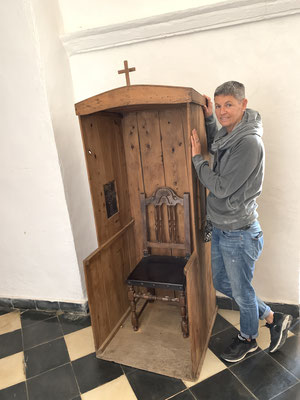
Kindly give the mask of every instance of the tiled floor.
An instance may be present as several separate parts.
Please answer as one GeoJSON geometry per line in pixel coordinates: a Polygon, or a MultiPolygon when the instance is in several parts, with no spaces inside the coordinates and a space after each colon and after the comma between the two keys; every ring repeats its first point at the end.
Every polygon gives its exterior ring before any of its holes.
{"type": "Polygon", "coordinates": [[[144,371],[97,359],[95,355],[89,316],[76,318],[66,314],[59,315],[33,311],[22,311],[6,312],[0,310],[0,400],[120,400],[163,400],[167,399],[182,400],[240,400],[248,399],[271,400],[293,400],[300,399],[300,350],[299,319],[293,322],[285,347],[272,355],[268,354],[269,330],[261,325],[258,341],[259,349],[237,364],[224,363],[219,357],[220,352],[229,344],[239,330],[239,315],[237,311],[219,310],[200,377],[198,382],[192,383],[144,371]]]}

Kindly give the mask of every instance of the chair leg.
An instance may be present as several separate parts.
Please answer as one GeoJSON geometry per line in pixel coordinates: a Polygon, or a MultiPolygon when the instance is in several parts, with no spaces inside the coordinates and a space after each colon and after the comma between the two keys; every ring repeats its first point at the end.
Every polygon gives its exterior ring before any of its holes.
{"type": "Polygon", "coordinates": [[[131,320],[134,332],[138,330],[138,320],[136,310],[136,302],[134,296],[134,287],[129,285],[128,296],[130,302],[131,308],[131,320]]]}
{"type": "Polygon", "coordinates": [[[180,291],[179,294],[179,301],[181,313],[182,320],[181,322],[181,326],[184,339],[185,337],[186,339],[189,335],[188,328],[187,316],[186,299],[186,295],[184,291],[180,291]]]}
{"type": "MultiPolygon", "coordinates": [[[[148,288],[148,293],[151,295],[155,296],[155,288],[148,288]]],[[[149,303],[153,303],[155,301],[153,300],[148,300],[149,303]]]]}

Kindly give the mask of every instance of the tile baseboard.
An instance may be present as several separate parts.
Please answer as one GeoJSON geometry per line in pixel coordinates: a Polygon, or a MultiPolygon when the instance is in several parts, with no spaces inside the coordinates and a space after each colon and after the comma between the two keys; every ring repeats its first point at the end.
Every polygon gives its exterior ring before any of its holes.
{"type": "Polygon", "coordinates": [[[83,314],[87,314],[89,311],[88,302],[80,303],[63,302],[55,301],[51,302],[51,301],[38,300],[26,299],[18,299],[0,298],[0,309],[6,309],[10,310],[17,309],[21,309],[43,311],[51,311],[74,312],[83,314]]]}
{"type": "MultiPolygon", "coordinates": [[[[54,301],[55,302],[39,300],[23,299],[18,299],[0,298],[0,309],[26,309],[42,311],[52,311],[73,312],[87,314],[89,311],[88,302],[80,303],[74,303],[54,301]]],[[[273,311],[281,312],[289,314],[296,318],[299,317],[299,305],[293,304],[266,302],[266,304],[270,306],[273,311]]],[[[239,310],[239,309],[235,301],[227,297],[217,296],[217,304],[220,309],[239,310]]]]}
{"type": "MultiPolygon", "coordinates": [[[[281,312],[292,315],[295,318],[299,317],[299,305],[293,304],[278,303],[270,302],[264,302],[268,305],[269,305],[272,310],[272,311],[281,312]]],[[[226,297],[217,296],[217,304],[220,309],[239,310],[239,308],[235,301],[233,299],[226,297]]]]}

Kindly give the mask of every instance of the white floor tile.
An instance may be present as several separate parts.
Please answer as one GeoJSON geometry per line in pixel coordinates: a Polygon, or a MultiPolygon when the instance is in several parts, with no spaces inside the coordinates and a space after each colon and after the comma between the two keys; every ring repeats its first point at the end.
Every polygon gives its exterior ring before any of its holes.
{"type": "Polygon", "coordinates": [[[125,375],[124,375],[108,383],[98,387],[92,390],[81,395],[83,400],[110,400],[114,399],[131,400],[137,400],[137,399],[125,375]]]}
{"type": "Polygon", "coordinates": [[[220,315],[233,325],[235,326],[239,325],[240,321],[240,315],[239,311],[229,310],[223,309],[219,309],[218,312],[219,316],[220,315]]]}
{"type": "Polygon", "coordinates": [[[24,366],[24,353],[20,352],[13,355],[0,359],[0,390],[24,381],[26,379],[25,375],[24,366]]]}
{"type": "Polygon", "coordinates": [[[209,349],[207,351],[199,378],[196,382],[184,381],[184,384],[188,387],[190,387],[206,379],[215,374],[220,372],[225,369],[226,369],[226,365],[215,356],[213,352],[209,349]]]}
{"type": "Polygon", "coordinates": [[[69,354],[71,361],[73,361],[77,359],[92,353],[95,352],[94,339],[93,341],[92,327],[90,326],[64,336],[69,354]]]}
{"type": "Polygon", "coordinates": [[[3,334],[11,332],[16,330],[21,329],[20,311],[14,311],[0,316],[0,334],[3,334]]]}

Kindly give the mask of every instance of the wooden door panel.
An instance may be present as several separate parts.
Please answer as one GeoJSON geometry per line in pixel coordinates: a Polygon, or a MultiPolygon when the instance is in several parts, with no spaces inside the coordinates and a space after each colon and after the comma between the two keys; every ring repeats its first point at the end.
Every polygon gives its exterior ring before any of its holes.
{"type": "Polygon", "coordinates": [[[135,263],[133,222],[131,222],[118,233],[115,236],[108,244],[101,247],[84,261],[85,273],[94,338],[96,351],[101,351],[107,344],[112,337],[113,333],[118,329],[129,308],[126,280],[135,263]]]}

